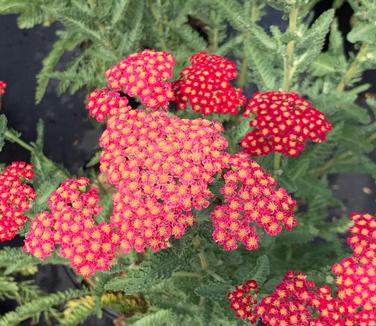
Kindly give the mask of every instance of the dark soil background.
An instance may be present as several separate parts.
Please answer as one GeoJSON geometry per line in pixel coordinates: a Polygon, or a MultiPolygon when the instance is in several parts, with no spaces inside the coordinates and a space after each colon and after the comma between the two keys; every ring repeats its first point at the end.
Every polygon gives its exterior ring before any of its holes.
{"type": "MultiPolygon", "coordinates": [[[[41,104],[36,106],[34,102],[36,82],[35,77],[42,66],[41,61],[49,52],[55,39],[56,24],[49,28],[40,26],[27,30],[18,29],[15,15],[8,16],[0,16],[0,79],[6,81],[7,85],[6,93],[3,99],[2,111],[7,117],[11,127],[21,132],[26,140],[34,140],[36,135],[35,124],[41,117],[45,124],[45,151],[48,156],[55,161],[64,164],[70,171],[75,172],[85,161],[89,159],[96,147],[100,132],[89,121],[85,108],[84,101],[85,91],[80,91],[74,95],[64,94],[58,98],[51,84],[41,104]]],[[[8,143],[0,155],[0,161],[5,162],[28,159],[28,153],[16,145],[8,143]]]]}
{"type": "MultiPolygon", "coordinates": [[[[91,124],[86,113],[84,102],[85,89],[73,95],[65,94],[59,97],[55,93],[51,84],[42,102],[36,106],[34,101],[35,91],[35,77],[41,68],[41,61],[50,50],[55,37],[56,25],[48,28],[39,26],[29,30],[19,30],[16,23],[16,15],[0,16],[0,80],[4,80],[8,84],[5,96],[3,98],[2,112],[7,116],[9,125],[22,133],[24,140],[33,141],[36,135],[35,128],[36,123],[41,117],[45,124],[45,154],[55,161],[62,164],[74,173],[89,159],[98,148],[98,142],[100,131],[91,124]]],[[[376,191],[375,182],[367,175],[338,175],[332,177],[332,185],[333,191],[337,197],[343,199],[348,211],[354,211],[375,213],[376,209],[375,195],[376,191]]],[[[52,292],[63,289],[76,287],[61,267],[53,266],[43,266],[36,276],[38,282],[45,291],[52,292]]],[[[28,152],[14,144],[7,142],[0,156],[0,163],[8,163],[15,160],[29,160],[28,152]]],[[[342,29],[345,34],[349,27],[350,7],[346,5],[336,12],[342,29]]],[[[111,318],[105,314],[102,320],[91,318],[84,325],[112,325],[111,318]]],[[[376,92],[376,79],[375,72],[368,72],[364,79],[372,85],[371,91],[376,92]]],[[[314,10],[316,16],[331,6],[331,1],[325,1],[319,3],[314,10]]],[[[0,314],[14,308],[14,302],[0,302],[0,314]]],[[[272,15],[263,21],[263,26],[269,26],[278,22],[280,18],[272,15]]],[[[0,245],[21,245],[21,241],[17,240],[0,245]]],[[[352,50],[349,43],[347,49],[352,50]]]]}

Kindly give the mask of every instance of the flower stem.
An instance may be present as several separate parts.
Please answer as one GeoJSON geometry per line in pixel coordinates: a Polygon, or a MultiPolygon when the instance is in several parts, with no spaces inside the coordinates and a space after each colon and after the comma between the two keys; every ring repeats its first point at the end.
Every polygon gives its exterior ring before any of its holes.
{"type": "MultiPolygon", "coordinates": [[[[294,54],[295,46],[295,42],[294,40],[290,40],[287,45],[286,56],[284,62],[284,75],[282,88],[284,91],[288,91],[290,87],[290,83],[293,75],[293,67],[292,63],[294,54]]],[[[296,30],[297,21],[298,13],[298,7],[293,7],[290,13],[289,18],[289,23],[288,30],[290,34],[294,34],[296,30]]]]}
{"type": "Polygon", "coordinates": [[[368,50],[369,44],[365,42],[363,42],[354,60],[345,73],[342,77],[336,88],[337,93],[338,92],[343,92],[345,89],[347,85],[351,80],[354,75],[358,72],[359,66],[365,59],[368,50]]]}
{"type": "MultiPolygon", "coordinates": [[[[342,161],[351,158],[351,157],[353,154],[353,152],[349,150],[331,159],[324,164],[322,166],[315,170],[315,174],[319,177],[323,176],[329,169],[339,161],[342,161]]],[[[375,133],[370,136],[369,136],[367,140],[371,143],[375,142],[376,138],[376,133],[375,133]]]]}
{"type": "Polygon", "coordinates": [[[218,49],[219,39],[219,31],[217,23],[215,14],[213,13],[211,13],[211,14],[214,24],[210,31],[210,35],[209,46],[211,53],[215,53],[218,49]]]}
{"type": "Polygon", "coordinates": [[[27,151],[32,152],[34,151],[34,148],[30,145],[28,144],[18,137],[18,136],[14,131],[7,129],[5,132],[5,138],[10,141],[16,143],[20,146],[27,150],[27,151]]]}
{"type": "Polygon", "coordinates": [[[274,176],[277,177],[280,173],[280,169],[282,154],[280,153],[275,152],[274,154],[273,171],[274,176]]]}
{"type": "Polygon", "coordinates": [[[198,273],[194,272],[182,271],[178,271],[173,273],[173,276],[178,277],[196,278],[202,278],[202,275],[198,273]]]}
{"type": "MultiPolygon", "coordinates": [[[[294,55],[295,45],[295,40],[290,40],[287,45],[286,55],[284,61],[284,67],[283,82],[282,87],[283,91],[288,91],[290,87],[291,80],[293,76],[294,69],[292,64],[294,55]]],[[[298,16],[298,7],[296,6],[292,8],[292,9],[289,15],[289,21],[288,32],[293,35],[296,31],[297,20],[298,16]]],[[[280,173],[281,160],[282,156],[281,153],[274,153],[274,176],[278,176],[280,173]]]]}
{"type": "MultiPolygon", "coordinates": [[[[238,78],[238,86],[240,87],[244,87],[247,80],[247,71],[249,62],[249,58],[247,46],[248,46],[251,36],[250,32],[245,32],[244,34],[243,51],[242,59],[238,78]]],[[[260,11],[256,2],[257,1],[254,1],[251,8],[251,22],[254,23],[259,19],[260,15],[260,11]]]]}
{"type": "Polygon", "coordinates": [[[202,244],[201,240],[197,237],[192,240],[193,247],[197,250],[198,250],[198,256],[202,270],[207,271],[208,271],[209,267],[209,263],[206,255],[202,246],[202,244]]]}
{"type": "MultiPolygon", "coordinates": [[[[5,133],[4,134],[5,138],[9,141],[17,144],[31,153],[34,153],[38,150],[21,139],[20,138],[17,134],[17,132],[11,129],[6,129],[5,133]]],[[[70,177],[65,170],[58,165],[47,157],[42,153],[40,153],[40,157],[46,162],[47,162],[52,165],[56,168],[56,170],[60,171],[62,176],[65,178],[70,178],[70,177]]]]}
{"type": "Polygon", "coordinates": [[[207,257],[203,249],[201,249],[198,255],[200,262],[201,267],[204,271],[208,271],[209,267],[209,265],[207,257]]]}

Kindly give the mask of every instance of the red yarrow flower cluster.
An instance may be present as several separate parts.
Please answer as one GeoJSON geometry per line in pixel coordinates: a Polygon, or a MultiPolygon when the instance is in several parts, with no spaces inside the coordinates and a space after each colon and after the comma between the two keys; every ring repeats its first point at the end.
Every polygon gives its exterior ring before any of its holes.
{"type": "Polygon", "coordinates": [[[117,91],[121,91],[132,97],[138,96],[142,104],[151,109],[167,108],[169,101],[174,100],[174,95],[171,86],[171,82],[169,81],[172,77],[173,66],[175,62],[175,57],[165,51],[160,52],[148,49],[141,52],[130,55],[121,61],[116,65],[108,69],[106,73],[109,88],[117,91]]]}
{"type": "Polygon", "coordinates": [[[120,107],[124,107],[128,105],[128,101],[126,97],[121,97],[120,93],[106,88],[101,89],[97,89],[92,92],[88,97],[86,108],[89,112],[89,115],[94,118],[99,122],[101,122],[109,116],[115,115],[120,107]]]}
{"type": "Polygon", "coordinates": [[[311,310],[308,308],[313,305],[313,300],[317,298],[315,291],[315,283],[307,279],[307,276],[302,273],[287,272],[281,284],[277,285],[276,290],[273,294],[262,299],[255,309],[256,313],[261,319],[264,324],[271,326],[287,326],[292,325],[303,326],[310,325],[310,320],[313,319],[311,310]]]}
{"type": "Polygon", "coordinates": [[[0,80],[0,96],[4,95],[5,91],[7,85],[4,81],[0,80]]]}
{"type": "Polygon", "coordinates": [[[230,302],[230,307],[236,312],[236,317],[240,318],[244,320],[248,320],[252,324],[256,322],[257,316],[255,313],[254,308],[257,303],[258,287],[258,283],[254,280],[250,280],[242,285],[236,286],[233,292],[228,293],[228,298],[230,302]]]}
{"type": "Polygon", "coordinates": [[[265,325],[270,326],[282,325],[323,326],[376,326],[376,221],[375,216],[368,214],[353,214],[351,218],[355,224],[350,229],[350,234],[348,238],[348,242],[354,252],[351,256],[344,259],[339,263],[333,265],[332,270],[337,276],[336,282],[337,286],[336,295],[332,295],[330,287],[326,285],[316,288],[314,283],[301,273],[288,272],[282,282],[277,287],[275,292],[264,298],[255,306],[253,302],[247,311],[253,310],[255,318],[260,318],[265,325]]]}
{"type": "Polygon", "coordinates": [[[25,211],[29,210],[31,206],[30,202],[36,198],[36,193],[32,187],[24,183],[32,179],[34,174],[32,165],[21,162],[14,162],[3,170],[3,171],[0,175],[0,242],[12,239],[24,224],[28,217],[24,215],[25,211]]]}
{"type": "Polygon", "coordinates": [[[71,261],[72,267],[80,274],[87,278],[91,276],[96,270],[107,270],[112,259],[115,253],[115,249],[118,244],[117,237],[113,232],[109,224],[104,222],[96,225],[94,216],[99,214],[100,211],[98,190],[95,188],[87,189],[90,185],[89,179],[85,178],[65,180],[59,188],[52,193],[49,202],[49,206],[50,212],[44,212],[38,215],[33,221],[30,227],[30,231],[25,240],[24,250],[43,260],[53,252],[56,245],[60,245],[60,253],[71,261]]]}
{"type": "Polygon", "coordinates": [[[101,171],[107,175],[109,182],[115,186],[117,191],[113,197],[114,208],[111,222],[121,238],[121,248],[125,253],[132,249],[142,253],[148,247],[155,251],[169,246],[169,237],[179,238],[185,233],[185,229],[194,223],[192,209],[201,209],[209,205],[209,200],[213,195],[208,188],[209,183],[213,181],[213,176],[221,171],[228,162],[226,162],[227,155],[222,151],[227,147],[227,140],[220,135],[223,130],[221,123],[202,119],[191,120],[169,115],[161,111],[148,112],[138,109],[122,108],[119,113],[108,120],[107,127],[100,140],[100,145],[104,150],[101,156],[101,171]]]}
{"type": "Polygon", "coordinates": [[[274,236],[281,232],[283,225],[287,230],[291,230],[297,223],[293,213],[295,202],[283,188],[275,188],[277,184],[271,175],[266,173],[255,161],[250,160],[248,154],[244,153],[239,153],[230,157],[230,170],[224,174],[225,183],[221,191],[224,197],[224,205],[217,206],[211,214],[214,227],[213,237],[215,241],[223,246],[227,250],[233,250],[238,248],[237,240],[242,242],[247,249],[254,250],[258,248],[259,237],[256,231],[256,225],[264,229],[267,234],[274,236]]]}
{"type": "Polygon", "coordinates": [[[299,152],[304,150],[305,142],[309,139],[315,142],[321,142],[325,140],[327,132],[331,130],[332,126],[323,113],[312,107],[311,103],[292,92],[286,92],[275,91],[263,93],[255,93],[247,106],[244,116],[248,117],[255,114],[255,118],[249,123],[253,130],[245,136],[241,142],[241,146],[249,153],[253,156],[267,155],[273,152],[283,153],[286,156],[297,156],[299,152]]]}
{"type": "Polygon", "coordinates": [[[191,66],[183,69],[178,80],[175,82],[173,87],[176,99],[178,109],[186,109],[188,101],[194,111],[207,115],[212,113],[233,114],[238,113],[239,107],[245,105],[246,99],[242,92],[242,89],[233,87],[230,83],[231,79],[236,79],[237,75],[235,63],[223,57],[217,55],[209,54],[205,52],[199,52],[191,57],[191,66]]]}
{"type": "Polygon", "coordinates": [[[343,259],[340,263],[333,265],[332,270],[337,276],[336,282],[338,289],[338,298],[342,301],[346,303],[349,313],[362,311],[361,318],[371,320],[376,323],[376,227],[376,221],[375,216],[368,214],[353,214],[351,218],[355,225],[350,228],[350,234],[347,240],[349,245],[353,250],[353,254],[349,257],[343,259]]]}

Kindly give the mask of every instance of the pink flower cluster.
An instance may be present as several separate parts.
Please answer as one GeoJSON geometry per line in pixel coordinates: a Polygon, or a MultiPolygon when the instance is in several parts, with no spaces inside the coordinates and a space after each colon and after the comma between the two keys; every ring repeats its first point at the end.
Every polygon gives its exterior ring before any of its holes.
{"type": "Polygon", "coordinates": [[[264,324],[272,326],[279,326],[298,325],[300,326],[309,325],[309,321],[313,318],[311,311],[308,307],[313,305],[313,300],[316,299],[315,287],[315,283],[307,279],[307,276],[302,273],[287,272],[281,284],[277,285],[276,290],[273,294],[262,299],[255,309],[264,324]]]}
{"type": "Polygon", "coordinates": [[[347,312],[357,317],[359,316],[355,312],[363,311],[359,318],[371,320],[376,323],[376,221],[375,216],[368,214],[353,214],[351,217],[355,225],[350,228],[350,234],[347,240],[349,245],[353,250],[353,254],[349,257],[343,259],[340,263],[333,265],[332,270],[337,276],[338,298],[346,304],[347,312]]]}
{"type": "Polygon", "coordinates": [[[34,219],[30,227],[30,231],[25,240],[24,250],[40,259],[44,259],[54,251],[56,245],[60,245],[60,253],[71,261],[71,265],[77,272],[85,277],[89,277],[97,270],[108,270],[111,259],[113,259],[118,241],[117,235],[113,233],[110,225],[104,222],[97,225],[93,217],[100,213],[98,190],[95,188],[87,189],[91,182],[86,178],[65,180],[58,189],[53,192],[49,200],[49,206],[50,212],[42,212],[34,219]]]}
{"type": "Polygon", "coordinates": [[[0,80],[0,98],[3,94],[4,96],[5,90],[7,85],[4,81],[0,80]]]}
{"type": "Polygon", "coordinates": [[[266,326],[288,326],[292,325],[307,326],[376,326],[376,217],[369,214],[354,214],[350,217],[354,222],[354,226],[350,228],[350,235],[347,241],[354,251],[351,256],[344,259],[339,263],[333,265],[332,270],[337,276],[336,282],[337,286],[336,296],[333,296],[329,286],[316,287],[315,283],[307,279],[307,276],[301,273],[288,272],[281,283],[271,295],[264,297],[258,304],[256,298],[246,307],[235,306],[230,298],[231,307],[241,319],[245,312],[254,311],[251,315],[253,323],[259,317],[266,326]],[[242,309],[240,315],[238,309],[242,309]]]}
{"type": "Polygon", "coordinates": [[[281,232],[283,225],[290,231],[297,223],[293,213],[295,202],[283,188],[274,189],[277,184],[271,175],[266,173],[255,161],[250,160],[246,153],[239,153],[230,157],[230,170],[224,174],[225,186],[220,190],[224,197],[224,204],[216,207],[211,214],[214,227],[213,237],[216,242],[220,244],[227,250],[233,250],[238,248],[237,240],[242,242],[247,249],[254,250],[258,248],[259,235],[256,232],[255,224],[262,228],[270,235],[274,236],[281,232]]]}
{"type": "Polygon", "coordinates": [[[245,284],[236,286],[233,292],[228,293],[228,298],[230,302],[230,307],[236,312],[236,317],[240,318],[244,320],[246,319],[252,324],[256,322],[257,316],[254,310],[254,307],[257,303],[257,296],[259,291],[257,282],[254,280],[248,280],[245,284]]]}
{"type": "Polygon", "coordinates": [[[148,247],[155,251],[169,246],[169,237],[181,238],[186,228],[194,223],[194,217],[191,213],[192,209],[201,209],[209,205],[209,200],[213,195],[208,188],[209,183],[213,181],[213,176],[221,171],[227,163],[223,150],[227,147],[227,141],[220,135],[222,128],[220,123],[202,119],[189,120],[172,117],[162,111],[148,113],[140,109],[121,108],[119,114],[108,119],[107,127],[100,140],[100,145],[104,150],[101,157],[101,171],[107,174],[109,182],[115,186],[117,191],[113,197],[114,208],[111,223],[121,238],[121,249],[126,253],[132,248],[141,253],[148,247]]]}
{"type": "Polygon", "coordinates": [[[331,130],[332,126],[323,113],[312,107],[311,103],[292,92],[285,92],[275,91],[263,93],[255,93],[247,106],[244,116],[255,115],[255,118],[249,123],[253,130],[245,136],[240,145],[249,153],[254,156],[267,155],[273,152],[278,152],[288,156],[297,156],[300,151],[304,150],[304,143],[309,139],[315,142],[321,142],[325,140],[327,132],[331,130]]]}
{"type": "Polygon", "coordinates": [[[109,87],[114,90],[123,92],[131,97],[138,96],[143,104],[149,109],[167,108],[169,102],[175,98],[171,88],[171,82],[168,82],[172,77],[173,66],[175,62],[175,57],[165,51],[159,52],[147,49],[141,52],[130,55],[106,71],[106,75],[109,87]]]}
{"type": "Polygon", "coordinates": [[[25,211],[29,210],[31,206],[30,202],[36,198],[36,194],[32,187],[31,187],[23,182],[32,180],[34,174],[32,165],[27,164],[24,162],[14,162],[3,170],[3,171],[0,175],[0,242],[12,239],[24,224],[28,217],[24,215],[25,211]]]}
{"type": "Polygon", "coordinates": [[[191,66],[183,69],[178,80],[175,82],[173,87],[176,99],[178,109],[186,109],[188,101],[194,111],[207,115],[213,113],[220,113],[225,114],[229,113],[234,114],[238,113],[238,109],[245,104],[246,100],[241,88],[234,88],[229,82],[237,77],[236,66],[232,61],[217,55],[209,54],[205,52],[199,52],[191,57],[191,66]]]}
{"type": "Polygon", "coordinates": [[[117,113],[118,107],[124,107],[128,105],[128,101],[126,97],[121,97],[119,93],[115,91],[105,88],[97,89],[92,92],[88,97],[88,101],[86,107],[89,112],[89,115],[94,118],[99,122],[102,122],[107,116],[111,116],[117,113]]]}

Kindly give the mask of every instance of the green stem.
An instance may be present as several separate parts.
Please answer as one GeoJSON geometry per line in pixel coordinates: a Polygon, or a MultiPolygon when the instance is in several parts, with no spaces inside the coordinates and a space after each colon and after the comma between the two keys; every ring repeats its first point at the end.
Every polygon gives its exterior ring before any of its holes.
{"type": "Polygon", "coordinates": [[[355,58],[341,79],[336,88],[337,93],[338,92],[343,92],[345,89],[347,85],[351,80],[354,75],[358,72],[359,66],[365,59],[368,50],[369,44],[365,42],[363,42],[355,58]]]}
{"type": "Polygon", "coordinates": [[[198,254],[198,256],[202,270],[207,271],[208,271],[209,267],[209,265],[208,260],[203,248],[202,249],[202,244],[201,240],[197,237],[193,239],[192,242],[194,248],[199,251],[198,254]]]}
{"type": "Polygon", "coordinates": [[[274,154],[273,169],[273,173],[276,178],[280,173],[280,169],[282,154],[280,153],[275,152],[274,154]]]}
{"type": "Polygon", "coordinates": [[[203,249],[201,249],[198,255],[199,257],[201,267],[204,271],[208,271],[209,267],[209,265],[207,257],[203,249]]]}
{"type": "MultiPolygon", "coordinates": [[[[17,144],[31,153],[34,153],[36,149],[32,146],[26,143],[26,142],[19,138],[19,137],[15,131],[11,129],[7,129],[4,134],[5,138],[6,139],[11,142],[13,142],[17,144]]],[[[40,153],[40,157],[45,161],[53,165],[56,169],[60,171],[65,178],[70,178],[70,176],[66,173],[64,169],[63,169],[48,158],[42,153],[40,153]]]]}
{"type": "MultiPolygon", "coordinates": [[[[354,75],[358,72],[359,66],[365,59],[368,50],[369,44],[365,42],[363,42],[357,54],[352,63],[348,68],[345,73],[342,77],[336,88],[336,92],[343,92],[348,84],[351,80],[354,75]]],[[[342,161],[352,156],[353,153],[351,151],[347,151],[335,157],[334,157],[321,166],[320,168],[316,169],[315,174],[319,177],[323,176],[329,169],[339,161],[342,161]]],[[[368,139],[369,142],[373,142],[376,138],[376,134],[372,134],[368,139]]]]}
{"type": "Polygon", "coordinates": [[[16,143],[20,146],[29,151],[29,152],[33,152],[34,150],[34,148],[19,138],[15,132],[11,130],[7,129],[5,132],[5,138],[10,141],[16,143]]]}
{"type": "Polygon", "coordinates": [[[98,27],[103,38],[103,43],[106,47],[109,52],[113,57],[115,60],[119,59],[119,56],[111,41],[107,38],[106,33],[105,27],[102,22],[98,22],[97,24],[96,22],[97,27],[98,27]]]}
{"type": "MultiPolygon", "coordinates": [[[[240,87],[244,87],[247,80],[247,71],[249,62],[249,58],[248,51],[247,47],[251,38],[251,34],[249,32],[245,32],[244,37],[243,48],[243,52],[241,64],[239,72],[238,81],[238,86],[240,87]]],[[[258,20],[260,16],[260,12],[258,7],[256,1],[254,1],[251,8],[251,22],[254,23],[258,20]]]]}
{"type": "MultiPolygon", "coordinates": [[[[284,91],[288,91],[290,87],[290,83],[293,76],[293,67],[292,63],[294,54],[295,46],[295,40],[290,40],[287,45],[286,56],[284,62],[284,75],[282,88],[284,91]]],[[[294,34],[296,30],[297,21],[298,15],[298,7],[294,7],[291,11],[289,17],[289,23],[288,30],[290,34],[294,34]]]]}
{"type": "Polygon", "coordinates": [[[216,52],[218,48],[219,39],[219,35],[217,27],[216,29],[214,29],[213,33],[213,37],[212,52],[216,52]]]}
{"type": "Polygon", "coordinates": [[[202,275],[198,273],[185,271],[178,271],[173,273],[173,276],[178,277],[187,277],[202,278],[202,275]]]}
{"type": "MultiPolygon", "coordinates": [[[[331,159],[324,164],[322,166],[315,170],[315,174],[319,177],[323,176],[329,169],[339,161],[341,161],[345,160],[349,158],[353,155],[353,152],[349,150],[331,159]]],[[[368,141],[372,143],[372,142],[376,141],[376,133],[375,133],[368,137],[368,141]]]]}
{"type": "Polygon", "coordinates": [[[352,152],[350,151],[346,151],[346,152],[336,157],[334,157],[328,161],[323,165],[320,168],[316,169],[315,174],[319,177],[323,176],[325,173],[327,171],[335,164],[339,161],[343,160],[352,155],[352,152]]]}
{"type": "MultiPolygon", "coordinates": [[[[290,40],[287,45],[286,55],[284,61],[284,69],[283,82],[282,87],[283,91],[288,91],[290,87],[291,80],[293,76],[294,71],[292,62],[293,62],[295,46],[295,40],[290,40]]],[[[296,30],[298,14],[298,7],[293,7],[290,13],[289,18],[289,22],[288,31],[293,37],[296,30]]],[[[278,176],[280,173],[281,160],[282,156],[281,153],[274,153],[274,165],[273,163],[274,170],[274,176],[278,176]]]]}
{"type": "MultiPolygon", "coordinates": [[[[164,32],[163,20],[164,20],[162,16],[162,9],[161,11],[162,5],[161,0],[157,0],[156,2],[158,7],[158,14],[155,8],[151,10],[151,11],[153,15],[156,20],[157,26],[157,31],[158,35],[161,45],[162,49],[167,50],[167,45],[165,41],[164,32]]],[[[153,7],[152,1],[151,4],[153,7]]]]}
{"type": "Polygon", "coordinates": [[[249,61],[249,59],[246,47],[248,47],[246,45],[249,41],[250,37],[250,33],[245,33],[244,36],[244,47],[242,59],[240,68],[239,72],[238,81],[238,86],[240,87],[244,87],[247,79],[247,72],[249,61]]]}
{"type": "Polygon", "coordinates": [[[219,36],[219,32],[217,27],[214,27],[211,32],[210,49],[211,52],[214,53],[218,50],[219,36]]]}

